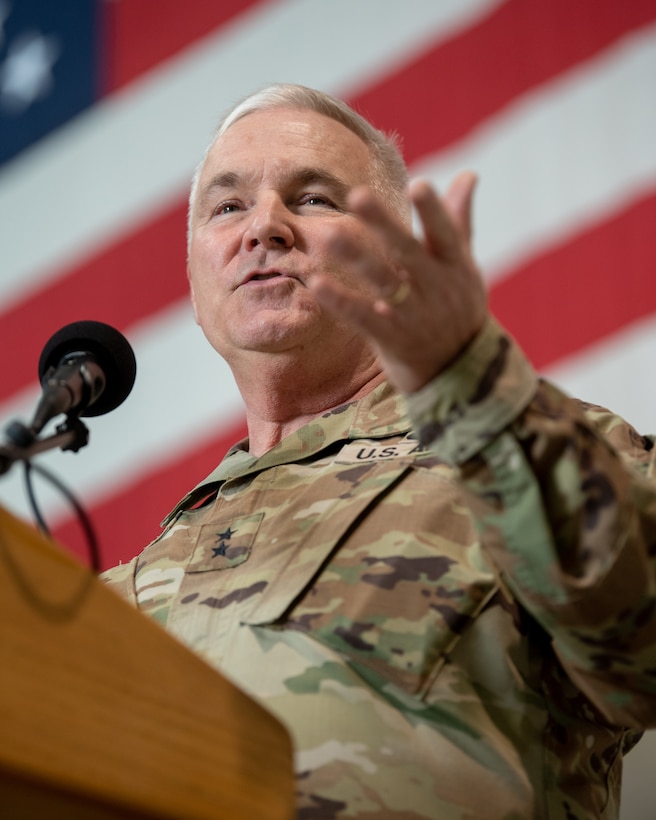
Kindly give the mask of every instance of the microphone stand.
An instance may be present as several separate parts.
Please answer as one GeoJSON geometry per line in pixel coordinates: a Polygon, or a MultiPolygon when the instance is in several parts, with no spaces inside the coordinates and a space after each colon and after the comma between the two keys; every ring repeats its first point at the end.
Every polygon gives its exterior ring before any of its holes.
{"type": "Polygon", "coordinates": [[[10,422],[5,431],[8,441],[0,446],[0,475],[7,473],[13,464],[17,461],[29,462],[33,456],[54,448],[76,452],[87,444],[89,439],[88,427],[75,415],[70,415],[56,428],[54,433],[44,438],[37,438],[29,427],[18,421],[10,422]]]}
{"type": "MultiPolygon", "coordinates": [[[[49,530],[43,519],[34,495],[30,475],[32,467],[31,460],[33,456],[54,448],[76,452],[88,443],[89,433],[85,424],[74,414],[69,414],[52,435],[38,439],[33,429],[18,421],[11,422],[6,429],[7,443],[0,445],[0,476],[6,474],[16,461],[23,461],[25,468],[25,477],[28,494],[34,514],[40,529],[46,536],[51,537],[49,530]]],[[[97,574],[100,570],[100,558],[97,539],[91,520],[75,496],[54,476],[43,468],[38,468],[38,472],[56,486],[74,508],[86,536],[92,570],[97,574]]]]}

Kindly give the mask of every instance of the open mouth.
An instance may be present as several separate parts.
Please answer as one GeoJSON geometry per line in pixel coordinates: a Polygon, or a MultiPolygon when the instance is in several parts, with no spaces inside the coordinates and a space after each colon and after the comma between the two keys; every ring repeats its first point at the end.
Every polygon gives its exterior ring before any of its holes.
{"type": "Polygon", "coordinates": [[[277,272],[267,273],[256,274],[251,277],[248,281],[264,281],[282,276],[283,275],[277,272]]]}

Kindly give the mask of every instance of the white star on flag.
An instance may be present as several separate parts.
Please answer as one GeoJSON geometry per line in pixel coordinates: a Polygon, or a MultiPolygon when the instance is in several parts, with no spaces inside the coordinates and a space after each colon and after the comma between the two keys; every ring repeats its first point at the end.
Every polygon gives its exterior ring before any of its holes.
{"type": "MultiPolygon", "coordinates": [[[[52,68],[60,53],[56,38],[35,32],[29,32],[18,37],[11,43],[5,61],[0,67],[0,105],[6,110],[18,115],[37,100],[47,95],[53,85],[52,68]]],[[[3,10],[0,6],[0,16],[3,10]]]]}

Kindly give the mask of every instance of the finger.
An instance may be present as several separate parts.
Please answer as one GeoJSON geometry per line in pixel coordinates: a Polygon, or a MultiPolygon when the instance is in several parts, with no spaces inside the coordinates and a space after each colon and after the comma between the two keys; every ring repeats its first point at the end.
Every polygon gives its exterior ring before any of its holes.
{"type": "Polygon", "coordinates": [[[410,284],[420,293],[431,287],[433,269],[427,256],[424,244],[412,232],[411,227],[402,220],[396,213],[392,212],[367,188],[359,188],[354,191],[349,200],[349,205],[355,214],[361,218],[377,237],[384,255],[389,261],[388,265],[376,265],[374,258],[365,254],[360,243],[357,250],[362,256],[362,267],[358,271],[378,288],[376,308],[381,314],[389,313],[390,307],[395,307],[400,294],[404,296],[410,284]]]}
{"type": "Polygon", "coordinates": [[[444,198],[445,205],[456,225],[459,229],[468,246],[471,245],[473,230],[472,215],[473,207],[473,198],[478,180],[477,175],[472,172],[466,171],[459,174],[452,182],[444,198]]]}
{"type": "Polygon", "coordinates": [[[444,202],[440,198],[429,182],[419,179],[412,182],[409,189],[409,193],[411,201],[421,222],[426,250],[435,257],[447,261],[458,261],[461,256],[461,245],[462,241],[453,219],[444,202]]]}
{"type": "Polygon", "coordinates": [[[369,188],[361,187],[354,190],[349,198],[349,207],[352,212],[363,220],[378,238],[382,246],[388,248],[390,257],[398,263],[421,251],[421,247],[412,233],[410,227],[401,220],[396,214],[389,210],[379,198],[375,196],[369,188]]]}
{"type": "Polygon", "coordinates": [[[376,308],[377,301],[366,294],[354,291],[321,274],[315,274],[308,280],[307,285],[321,305],[345,320],[354,324],[362,331],[369,334],[374,338],[384,336],[385,332],[385,318],[376,308]]]}
{"type": "Polygon", "coordinates": [[[385,259],[383,254],[377,254],[372,252],[371,248],[363,248],[361,244],[351,238],[336,234],[329,244],[331,253],[344,264],[366,292],[369,299],[373,299],[380,295],[389,295],[395,292],[398,287],[400,280],[404,274],[398,270],[390,259],[385,259]]]}

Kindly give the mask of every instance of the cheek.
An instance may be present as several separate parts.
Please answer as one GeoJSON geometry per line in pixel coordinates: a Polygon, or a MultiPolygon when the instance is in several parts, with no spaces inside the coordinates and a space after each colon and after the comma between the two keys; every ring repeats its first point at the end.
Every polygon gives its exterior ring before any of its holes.
{"type": "Polygon", "coordinates": [[[189,250],[189,265],[197,274],[196,278],[199,279],[204,276],[215,275],[221,271],[228,264],[230,259],[238,252],[239,243],[233,232],[223,231],[219,232],[214,226],[207,225],[197,227],[193,234],[189,250]]]}
{"type": "Polygon", "coordinates": [[[222,318],[222,313],[220,307],[225,298],[219,293],[218,289],[206,280],[195,277],[192,281],[191,291],[192,295],[192,305],[196,322],[204,329],[218,326],[222,318]]]}
{"type": "Polygon", "coordinates": [[[220,306],[225,297],[221,292],[218,272],[216,272],[197,255],[190,255],[190,266],[189,281],[191,302],[196,323],[207,333],[212,328],[217,326],[221,317],[220,306]]]}
{"type": "Polygon", "coordinates": [[[222,256],[220,247],[210,247],[209,243],[197,242],[191,244],[188,265],[188,277],[195,309],[198,313],[199,308],[209,300],[211,301],[218,292],[223,278],[222,274],[228,261],[222,256]]]}

